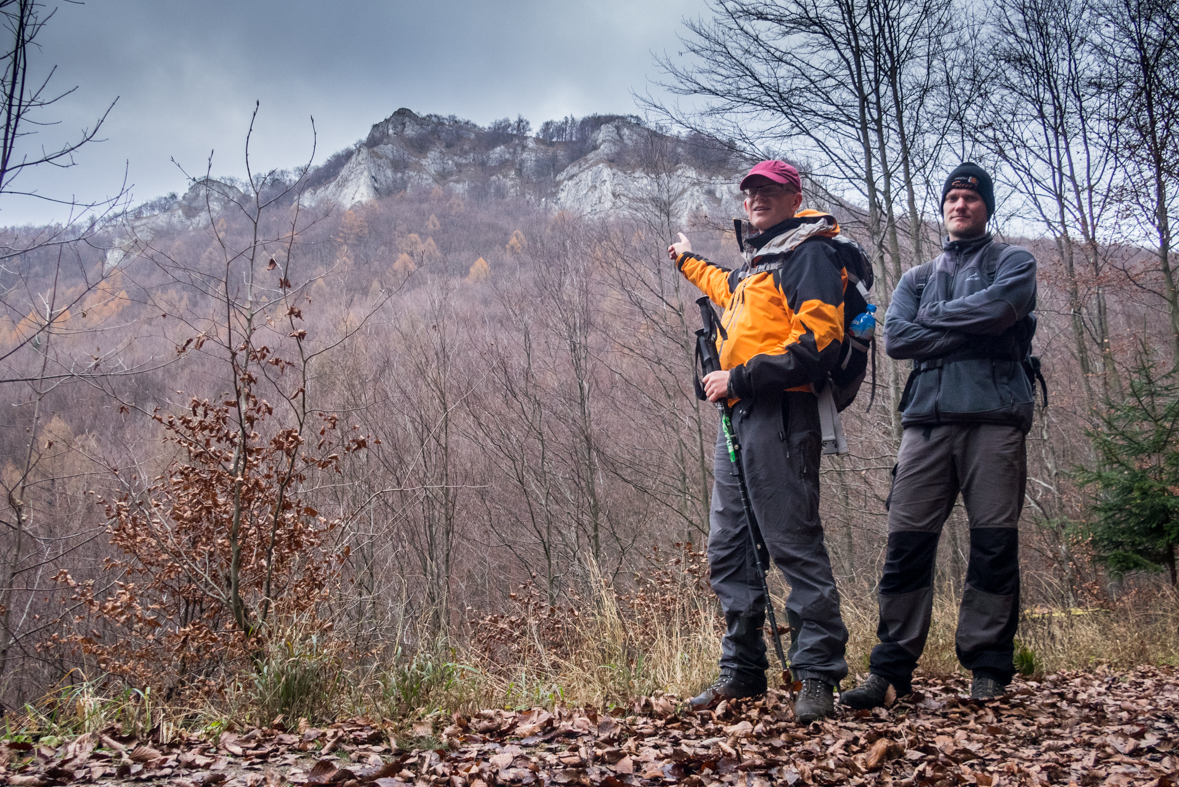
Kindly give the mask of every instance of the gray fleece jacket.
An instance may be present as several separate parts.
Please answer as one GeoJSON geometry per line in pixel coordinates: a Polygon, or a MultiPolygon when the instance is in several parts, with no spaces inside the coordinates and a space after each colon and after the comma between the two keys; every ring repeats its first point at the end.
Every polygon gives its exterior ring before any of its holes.
{"type": "Polygon", "coordinates": [[[1023,247],[994,245],[990,233],[975,239],[944,242],[942,255],[905,273],[894,291],[884,326],[885,350],[890,357],[915,361],[901,407],[903,426],[966,422],[1012,424],[1026,432],[1032,424],[1034,391],[1021,362],[1028,355],[1035,330],[1036,261],[1023,247]]]}

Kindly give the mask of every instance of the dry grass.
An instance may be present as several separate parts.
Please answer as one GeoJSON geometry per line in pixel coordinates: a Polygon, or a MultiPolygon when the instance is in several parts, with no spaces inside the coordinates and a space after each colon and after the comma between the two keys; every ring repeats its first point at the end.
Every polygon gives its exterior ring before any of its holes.
{"type": "Polygon", "coordinates": [[[1069,669],[1089,669],[1099,665],[1127,668],[1143,664],[1179,664],[1179,594],[1170,588],[1163,590],[1137,590],[1104,607],[1061,609],[1038,608],[1024,613],[1017,638],[1034,652],[1040,672],[1048,673],[1069,669]]]}
{"type": "MultiPolygon", "coordinates": [[[[556,705],[609,707],[661,692],[687,697],[714,678],[722,626],[714,598],[705,581],[703,555],[690,553],[653,560],[650,572],[624,593],[601,581],[591,595],[563,606],[550,606],[536,587],[526,585],[515,596],[516,611],[476,619],[462,644],[441,641],[410,654],[399,650],[380,658],[350,656],[343,644],[326,640],[322,629],[293,626],[272,644],[264,660],[196,708],[191,700],[165,703],[150,695],[93,681],[79,681],[59,689],[38,705],[26,708],[19,729],[32,736],[97,730],[112,724],[126,728],[170,724],[215,731],[230,723],[241,725],[265,724],[278,714],[291,721],[304,716],[314,724],[359,715],[407,724],[415,719],[492,707],[518,708],[556,705]]],[[[1176,664],[1179,647],[1179,598],[1173,590],[1139,590],[1101,608],[1058,610],[1041,608],[1025,611],[1017,638],[1017,666],[1031,674],[1106,665],[1121,669],[1143,664],[1176,664]]],[[[954,648],[958,596],[945,589],[935,594],[931,632],[918,670],[929,675],[946,675],[960,670],[954,648]]],[[[876,607],[871,591],[844,590],[842,608],[850,633],[848,656],[852,680],[866,672],[868,653],[876,641],[876,607]]]]}
{"type": "MultiPolygon", "coordinates": [[[[688,697],[715,677],[721,622],[711,591],[702,585],[682,582],[646,609],[640,622],[634,622],[634,594],[623,596],[606,587],[587,603],[574,634],[557,648],[538,636],[530,636],[527,649],[517,652],[512,682],[497,679],[501,666],[473,651],[467,654],[479,677],[501,687],[484,692],[493,705],[517,705],[519,699],[558,698],[570,704],[609,705],[660,691],[688,697]],[[545,686],[545,690],[520,691],[529,679],[545,686]]],[[[1102,665],[1125,669],[1142,664],[1174,664],[1179,656],[1179,597],[1173,591],[1158,588],[1125,596],[1109,606],[1067,610],[1034,609],[1024,611],[1017,636],[1017,668],[1028,675],[1070,669],[1087,669],[1102,665]]],[[[955,650],[959,595],[945,586],[935,593],[930,632],[918,671],[928,675],[943,676],[962,672],[955,650]]],[[[849,635],[847,655],[851,681],[867,672],[868,656],[876,641],[877,611],[873,592],[843,592],[842,608],[849,635]]],[[[775,595],[776,609],[782,611],[784,599],[775,595]]]]}

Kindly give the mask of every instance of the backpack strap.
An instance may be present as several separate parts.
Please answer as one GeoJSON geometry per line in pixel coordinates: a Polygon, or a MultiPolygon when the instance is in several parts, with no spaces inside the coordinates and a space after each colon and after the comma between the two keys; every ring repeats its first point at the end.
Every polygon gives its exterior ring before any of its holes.
{"type": "MultiPolygon", "coordinates": [[[[1040,357],[1031,355],[1030,351],[1022,358],[1018,359],[1033,389],[1033,397],[1037,381],[1042,395],[1043,407],[1048,408],[1048,397],[1046,381],[1042,372],[1040,357]]],[[[981,272],[988,287],[993,284],[997,271],[998,264],[1006,250],[1011,247],[1009,243],[993,242],[986,250],[981,272]]]]}
{"type": "Polygon", "coordinates": [[[1041,370],[1041,362],[1039,357],[1028,355],[1021,363],[1024,371],[1028,378],[1033,388],[1033,400],[1034,394],[1035,382],[1039,382],[1042,395],[1044,408],[1048,408],[1048,395],[1046,381],[1041,370]]]}
{"type": "Polygon", "coordinates": [[[922,265],[917,268],[915,287],[918,306],[920,305],[924,290],[928,284],[930,278],[933,265],[933,260],[922,265]]]}
{"type": "Polygon", "coordinates": [[[1010,244],[999,242],[992,242],[987,248],[985,252],[981,267],[981,272],[987,287],[993,285],[997,271],[998,263],[1006,249],[1010,248],[1010,244]]]}

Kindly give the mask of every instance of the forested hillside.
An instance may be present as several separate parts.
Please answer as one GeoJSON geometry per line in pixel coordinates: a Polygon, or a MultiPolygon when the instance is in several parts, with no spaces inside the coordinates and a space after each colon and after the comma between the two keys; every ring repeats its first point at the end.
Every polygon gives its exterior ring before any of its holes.
{"type": "MultiPolygon", "coordinates": [[[[1179,319],[1169,251],[1176,182],[1174,137],[1143,153],[1151,134],[1172,134],[1092,110],[1137,107],[1132,63],[1118,91],[1067,71],[1086,103],[1037,81],[1042,69],[1066,68],[1064,30],[1042,28],[1050,4],[1024,3],[1003,22],[1008,70],[988,100],[1010,101],[1009,125],[936,123],[933,86],[920,107],[883,78],[874,82],[875,127],[831,126],[847,162],[820,158],[800,116],[756,138],[708,119],[739,117],[726,93],[713,116],[666,113],[667,128],[619,117],[547,122],[534,138],[525,121],[478,125],[399,111],[322,166],[256,175],[250,182],[198,177],[184,197],[169,196],[53,243],[41,228],[6,229],[0,322],[0,476],[5,492],[0,551],[0,699],[6,714],[49,693],[90,701],[123,693],[265,721],[280,713],[328,720],[345,709],[398,715],[475,703],[606,702],[698,685],[714,669],[718,620],[703,572],[716,413],[693,396],[694,291],[666,259],[667,242],[682,229],[711,260],[737,264],[731,219],[740,172],[769,152],[800,163],[808,207],[831,211],[872,256],[882,312],[899,275],[940,248],[939,214],[930,197],[966,149],[987,158],[1004,183],[998,226],[1007,241],[1028,246],[1039,262],[1037,355],[1042,359],[1050,408],[1036,408],[1022,529],[1021,671],[1165,661],[1176,652],[1174,378],[1179,319]],[[1146,527],[1128,540],[1101,528],[1118,478],[1137,470],[1156,486],[1115,506],[1146,527]],[[1048,47],[1053,58],[1025,64],[1023,44],[1048,47]],[[601,182],[611,199],[577,200],[601,182]],[[1063,120],[1052,124],[1040,109],[1058,104],[1063,120]],[[1168,513],[1148,522],[1153,500],[1168,513]]],[[[824,459],[821,512],[852,638],[853,672],[871,643],[885,534],[884,504],[900,434],[896,407],[908,368],[876,352],[874,405],[867,385],[844,419],[852,453],[824,459]]],[[[936,622],[924,667],[953,671],[953,617],[968,548],[964,513],[955,509],[940,547],[936,622]]],[[[669,70],[685,92],[703,96],[726,75],[669,70]]],[[[896,72],[916,79],[923,60],[881,35],[878,53],[908,54],[896,72]]],[[[699,25],[691,34],[720,47],[722,29],[699,25]]]]}

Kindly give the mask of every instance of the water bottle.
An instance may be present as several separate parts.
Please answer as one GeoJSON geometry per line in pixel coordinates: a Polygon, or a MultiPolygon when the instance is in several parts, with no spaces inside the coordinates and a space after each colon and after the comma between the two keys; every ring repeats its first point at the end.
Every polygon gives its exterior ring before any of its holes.
{"type": "Polygon", "coordinates": [[[850,326],[850,332],[853,337],[862,341],[866,341],[873,336],[876,324],[874,314],[877,308],[876,304],[868,304],[865,312],[858,315],[854,318],[850,326]]]}

